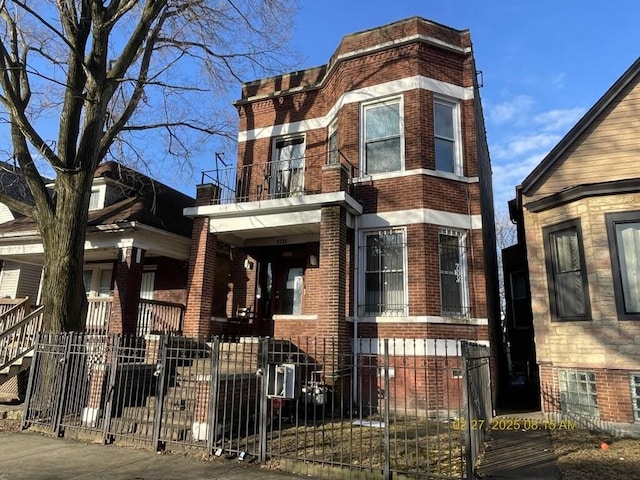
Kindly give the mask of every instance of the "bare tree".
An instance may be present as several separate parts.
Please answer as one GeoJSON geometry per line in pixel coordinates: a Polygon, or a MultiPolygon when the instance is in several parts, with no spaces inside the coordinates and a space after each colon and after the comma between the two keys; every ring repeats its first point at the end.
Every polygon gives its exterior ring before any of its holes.
{"type": "Polygon", "coordinates": [[[517,229],[515,224],[511,222],[511,220],[507,211],[497,211],[495,220],[496,236],[496,243],[498,263],[499,289],[500,307],[503,313],[506,306],[505,291],[502,257],[502,250],[517,243],[517,229]]]}
{"type": "Polygon", "coordinates": [[[229,134],[217,113],[202,108],[213,97],[239,80],[275,71],[289,32],[294,5],[287,0],[0,0],[0,100],[11,141],[11,159],[20,167],[34,201],[33,206],[19,201],[0,186],[0,201],[16,211],[34,218],[39,226],[44,250],[44,270],[42,294],[47,328],[54,332],[83,329],[82,313],[86,304],[82,279],[87,214],[93,175],[99,163],[108,155],[144,158],[139,143],[145,132],[164,133],[167,154],[188,160],[191,142],[201,140],[196,135],[229,134]],[[46,186],[46,171],[55,173],[55,187],[51,192],[46,186]]]}

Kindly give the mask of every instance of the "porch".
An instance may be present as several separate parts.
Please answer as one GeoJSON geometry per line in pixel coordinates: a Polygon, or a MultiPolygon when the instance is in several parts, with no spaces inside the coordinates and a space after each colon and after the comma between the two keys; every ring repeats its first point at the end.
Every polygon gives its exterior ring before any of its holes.
{"type": "Polygon", "coordinates": [[[318,329],[339,327],[341,340],[346,344],[350,341],[345,315],[347,252],[356,217],[362,214],[364,207],[351,195],[354,167],[339,154],[327,156],[327,151],[317,158],[296,156],[294,150],[274,161],[220,169],[203,173],[203,181],[211,182],[197,186],[196,207],[185,209],[185,215],[194,221],[189,267],[189,285],[185,321],[185,334],[195,336],[214,334],[284,335],[301,334],[315,336],[318,329]],[[220,255],[221,245],[229,246],[229,255],[220,255]]]}
{"type": "MultiPolygon", "coordinates": [[[[135,333],[138,337],[153,333],[181,333],[185,306],[179,303],[148,299],[140,299],[138,303],[138,309],[135,333]]],[[[86,319],[86,332],[93,334],[105,334],[114,332],[111,324],[114,296],[107,297],[91,297],[87,299],[88,305],[86,319]]]]}

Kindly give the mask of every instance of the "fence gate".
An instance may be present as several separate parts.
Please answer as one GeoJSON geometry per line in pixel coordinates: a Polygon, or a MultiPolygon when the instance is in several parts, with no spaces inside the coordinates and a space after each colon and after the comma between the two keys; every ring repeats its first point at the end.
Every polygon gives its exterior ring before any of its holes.
{"type": "Polygon", "coordinates": [[[486,430],[492,417],[492,405],[490,383],[490,360],[489,347],[475,343],[467,342],[462,342],[462,355],[463,359],[465,387],[464,391],[465,397],[465,416],[464,420],[465,428],[466,458],[466,476],[470,479],[474,478],[474,468],[482,447],[486,430]]]}

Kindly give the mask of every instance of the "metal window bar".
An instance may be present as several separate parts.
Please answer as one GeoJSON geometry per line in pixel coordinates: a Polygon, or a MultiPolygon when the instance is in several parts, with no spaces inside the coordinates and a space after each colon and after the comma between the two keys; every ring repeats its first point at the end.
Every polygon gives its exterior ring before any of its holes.
{"type": "Polygon", "coordinates": [[[359,301],[360,305],[360,315],[365,316],[401,316],[407,314],[405,275],[406,237],[404,230],[400,229],[391,229],[364,233],[364,241],[360,248],[362,249],[364,285],[362,296],[359,301]]]}
{"type": "Polygon", "coordinates": [[[467,250],[464,232],[454,230],[442,229],[439,234],[439,258],[440,268],[441,312],[442,316],[459,317],[467,317],[471,314],[469,304],[467,250]]]}

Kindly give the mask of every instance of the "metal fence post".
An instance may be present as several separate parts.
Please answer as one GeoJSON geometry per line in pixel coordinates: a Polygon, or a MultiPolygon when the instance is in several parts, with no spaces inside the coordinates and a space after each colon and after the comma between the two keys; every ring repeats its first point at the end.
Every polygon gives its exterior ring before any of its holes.
{"type": "Polygon", "coordinates": [[[53,421],[53,430],[56,436],[60,437],[65,435],[61,427],[62,418],[65,405],[66,394],[65,396],[68,379],[68,366],[71,347],[73,340],[76,335],[75,333],[69,333],[64,335],[65,344],[64,355],[62,361],[62,380],[59,388],[57,394],[56,402],[57,406],[53,421]]]}
{"type": "Polygon", "coordinates": [[[156,371],[158,375],[157,386],[157,392],[155,404],[153,431],[152,442],[158,452],[161,448],[160,441],[160,432],[162,424],[163,409],[165,393],[164,394],[166,378],[169,373],[167,366],[167,355],[169,335],[162,335],[161,346],[161,353],[159,362],[156,371]]]}
{"type": "Polygon", "coordinates": [[[385,424],[384,433],[385,436],[384,441],[384,452],[385,456],[383,476],[384,480],[390,480],[391,476],[390,440],[390,419],[389,410],[390,406],[389,391],[390,386],[389,377],[389,339],[384,339],[384,350],[383,354],[384,358],[384,365],[383,369],[384,379],[384,426],[385,424]]]}
{"type": "Polygon", "coordinates": [[[267,452],[268,407],[268,397],[267,399],[268,387],[267,376],[269,355],[270,339],[265,337],[261,342],[260,352],[259,356],[260,360],[258,367],[262,369],[263,375],[258,379],[261,383],[259,405],[260,405],[259,412],[259,456],[258,460],[261,464],[266,462],[267,452]]]}
{"type": "Polygon", "coordinates": [[[464,405],[466,417],[465,440],[465,455],[466,477],[468,479],[473,479],[474,459],[474,455],[472,445],[472,433],[471,429],[472,419],[470,396],[470,386],[468,352],[468,345],[463,341],[461,342],[463,367],[462,369],[464,385],[464,405]]]}
{"type": "Polygon", "coordinates": [[[37,370],[41,353],[40,351],[41,337],[46,334],[43,332],[37,332],[35,342],[32,361],[29,368],[29,375],[23,409],[21,428],[23,430],[29,427],[28,426],[29,414],[35,379],[35,373],[37,370]]]}
{"type": "MultiPolygon", "coordinates": [[[[113,340],[111,351],[111,356],[110,360],[111,369],[109,373],[109,378],[107,386],[107,390],[104,414],[103,437],[103,443],[111,443],[112,439],[109,435],[111,427],[111,422],[113,406],[113,400],[117,375],[118,363],[118,357],[121,335],[115,335],[111,337],[113,340]]],[[[109,364],[106,360],[104,364],[109,364]]],[[[109,350],[107,347],[107,353],[109,350]]]]}
{"type": "Polygon", "coordinates": [[[214,452],[218,419],[219,389],[219,368],[221,359],[220,356],[220,338],[217,336],[212,339],[210,367],[210,379],[208,411],[208,416],[209,427],[207,433],[207,451],[210,456],[214,452]]]}

